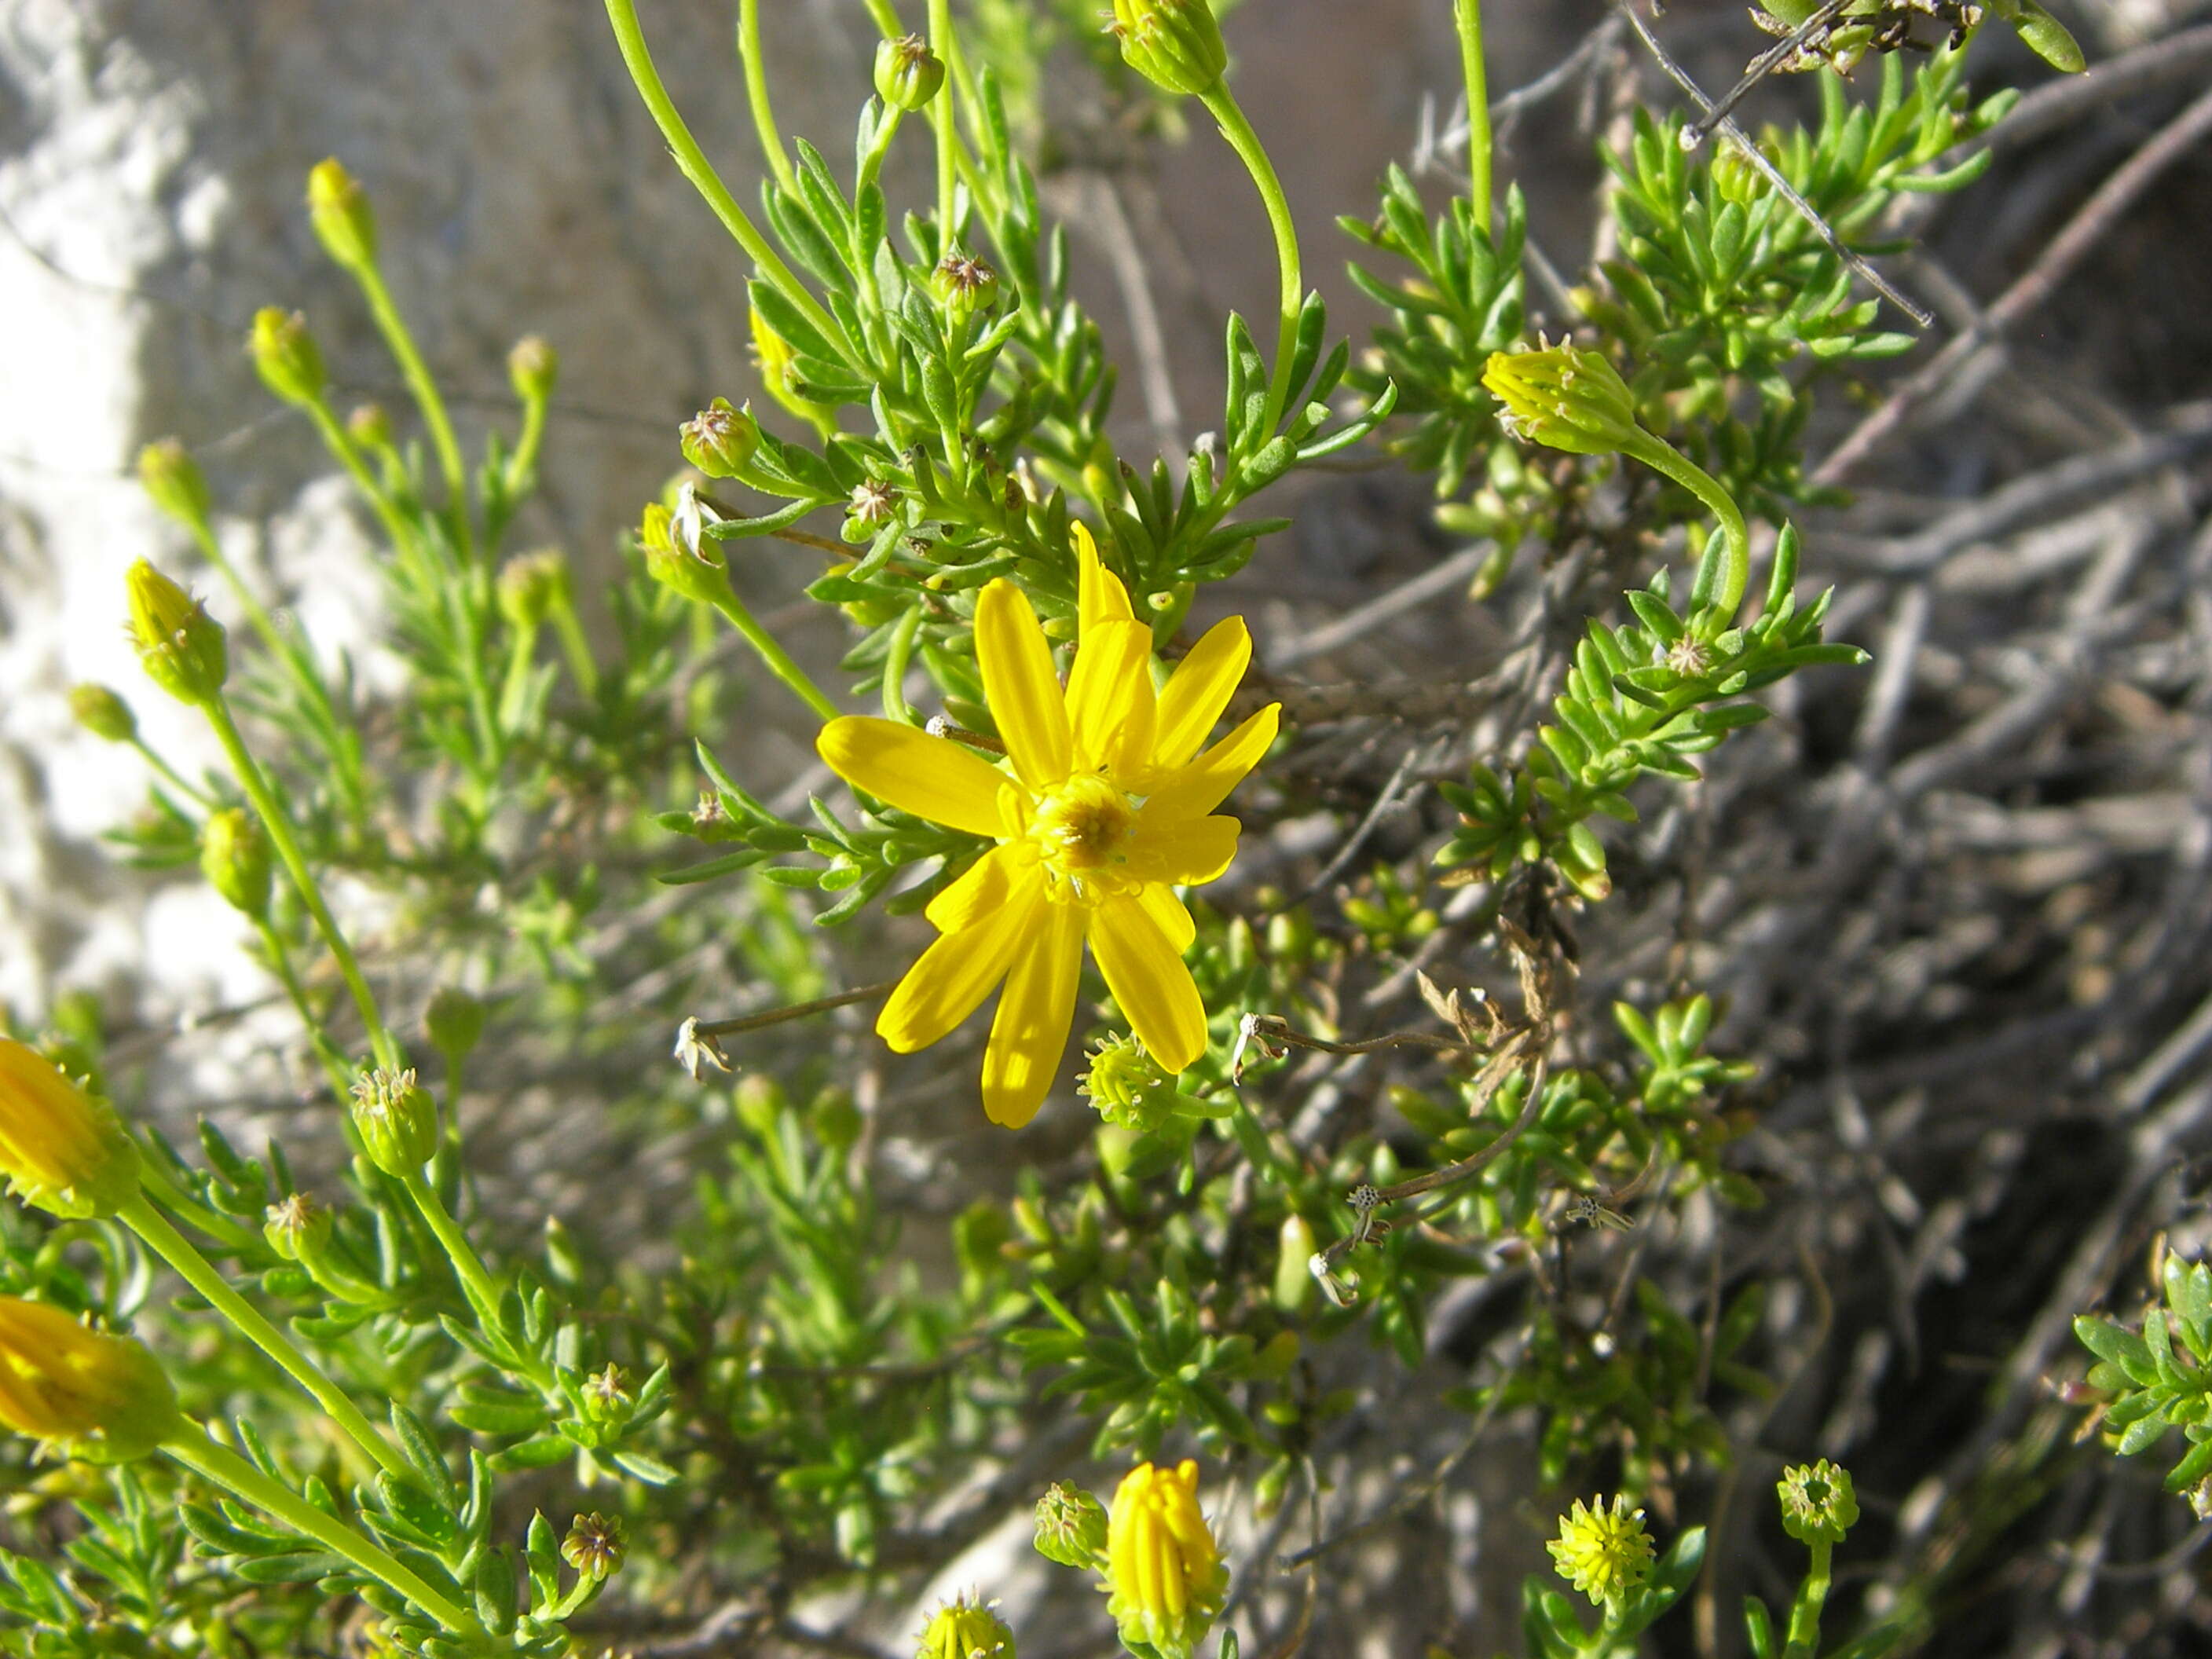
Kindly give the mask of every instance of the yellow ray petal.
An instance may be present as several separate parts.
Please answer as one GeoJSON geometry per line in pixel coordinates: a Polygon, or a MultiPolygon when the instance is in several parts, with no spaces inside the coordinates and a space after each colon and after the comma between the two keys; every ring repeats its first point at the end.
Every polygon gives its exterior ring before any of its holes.
{"type": "Polygon", "coordinates": [[[1071,741],[1062,690],[1054,668],[1049,647],[1030,602],[1011,581],[999,577],[985,586],[976,606],[975,637],[987,698],[1018,776],[1032,789],[1044,789],[1066,780],[1070,769],[1071,741]]]}
{"type": "Polygon", "coordinates": [[[1048,1094],[1070,1035],[1082,957],[1085,913],[1079,905],[1048,903],[1016,955],[996,1012],[984,1061],[981,1093],[987,1115],[995,1123],[1017,1129],[1030,1121],[1048,1094]]]}
{"type": "Polygon", "coordinates": [[[1030,872],[1029,878],[1013,883],[1002,906],[959,933],[945,934],[923,952],[891,994],[878,1018],[876,1029],[893,1051],[907,1054],[937,1042],[963,1021],[1007,973],[1024,939],[1039,919],[1036,912],[1047,902],[1042,872],[1030,872]]]}
{"type": "Polygon", "coordinates": [[[1252,648],[1249,630],[1242,617],[1230,617],[1211,628],[1176,666],[1158,694],[1153,764],[1163,771],[1182,767],[1192,759],[1219,718],[1249,666],[1252,648]]]}
{"type": "Polygon", "coordinates": [[[1147,626],[1133,621],[1103,622],[1085,630],[1070,676],[1066,701],[1072,728],[1074,767],[1087,773],[1103,769],[1117,779],[1134,777],[1152,751],[1155,700],[1149,673],[1152,636],[1147,626]]]}
{"type": "Polygon", "coordinates": [[[991,849],[932,900],[923,914],[942,933],[962,932],[1005,903],[1020,870],[1013,848],[1003,845],[991,849]]]}
{"type": "Polygon", "coordinates": [[[1202,1001],[1181,955],[1144,906],[1133,898],[1107,900],[1092,911],[1089,934],[1091,947],[1114,999],[1154,1060],[1168,1071],[1181,1072],[1200,1058],[1206,1048],[1206,1018],[1202,1001]]]}
{"type": "Polygon", "coordinates": [[[1187,952],[1195,938],[1195,924],[1187,907],[1169,885],[1160,883],[1148,883],[1137,893],[1136,899],[1179,955],[1187,952]]]}
{"type": "Polygon", "coordinates": [[[1079,617],[1081,639],[1087,640],[1093,628],[1106,623],[1133,620],[1133,611],[1126,590],[1119,579],[1105,568],[1089,528],[1078,520],[1071,527],[1079,567],[1079,617]]]}
{"type": "Polygon", "coordinates": [[[932,736],[900,723],[876,717],[845,716],[828,722],[817,738],[817,752],[832,770],[860,789],[902,810],[954,829],[991,836],[1002,832],[998,794],[1008,779],[995,768],[953,740],[932,736]]]}
{"type": "Polygon", "coordinates": [[[1139,816],[1137,828],[1126,853],[1125,872],[1139,881],[1195,886],[1217,879],[1228,867],[1237,852],[1241,825],[1236,818],[1224,815],[1176,819],[1155,823],[1150,804],[1139,816]]]}
{"type": "Polygon", "coordinates": [[[1255,714],[1185,767],[1164,777],[1146,803],[1145,815],[1163,823],[1212,812],[1260,761],[1276,738],[1280,706],[1272,704],[1255,714]]]}

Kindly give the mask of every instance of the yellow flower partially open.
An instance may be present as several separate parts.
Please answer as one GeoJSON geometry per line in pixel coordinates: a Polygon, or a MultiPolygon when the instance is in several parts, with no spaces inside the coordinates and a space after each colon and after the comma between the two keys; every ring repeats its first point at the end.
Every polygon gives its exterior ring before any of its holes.
{"type": "Polygon", "coordinates": [[[1219,1608],[1229,1576],[1196,1498],[1197,1465],[1187,1459],[1171,1469],[1142,1463],[1123,1480],[1115,1493],[1109,1515],[1107,1574],[1110,1610],[1126,1640],[1133,1637],[1163,1655],[1187,1656],[1196,1648],[1219,1608]]]}
{"type": "Polygon", "coordinates": [[[1231,617],[1210,629],[1154,693],[1150,626],[1136,619],[1122,583],[1105,569],[1085,529],[1076,526],[1080,586],[1078,649],[1063,690],[1044,633],[1027,599],[1007,580],[993,580],[978,597],[975,639],[986,693],[1008,752],[1006,770],[959,743],[881,718],[842,717],[826,725],[817,744],[825,763],[855,787],[907,811],[957,830],[994,837],[1000,844],[932,902],[926,913],[942,935],[915,963],[884,1007],[876,1029],[896,1052],[912,1052],[945,1036],[1004,980],[985,1060],[981,1095],[989,1118],[1010,1127],[1027,1123],[1047,1094],[1068,1038],[1086,939],[1113,997],[1153,1058],[1171,1073],[1188,1068],[1206,1049],[1206,1011],[1183,959],[1195,927],[1175,887],[1209,882],[1224,872],[1237,851],[1238,822],[1214,811],[1268,750],[1277,732],[1278,707],[1271,705],[1200,752],[1248,666],[1252,646],[1243,620],[1231,617]]]}
{"type": "Polygon", "coordinates": [[[41,1440],[67,1443],[97,1435],[111,1455],[126,1458],[140,1457],[184,1426],[171,1384],[150,1352],[133,1339],[94,1332],[58,1308],[12,1297],[0,1297],[0,1425],[41,1440]]]}

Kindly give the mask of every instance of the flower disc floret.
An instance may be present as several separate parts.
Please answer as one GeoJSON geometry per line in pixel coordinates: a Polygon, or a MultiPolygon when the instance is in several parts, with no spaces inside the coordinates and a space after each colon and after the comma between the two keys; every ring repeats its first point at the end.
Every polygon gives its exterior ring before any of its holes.
{"type": "Polygon", "coordinates": [[[851,716],[830,722],[817,741],[822,757],[852,785],[900,809],[998,843],[932,902],[926,913],[940,934],[887,1000],[876,1028],[896,1052],[912,1052],[945,1036],[1003,981],[985,1061],[982,1091],[987,1115],[1009,1127],[1028,1122],[1048,1092],[1067,1041],[1086,941],[1115,1000],[1153,1059],[1170,1073],[1187,1069],[1206,1048],[1206,1012],[1183,959],[1196,929],[1175,888],[1217,879],[1237,852],[1238,820],[1215,811],[1273,744],[1279,711],[1270,704],[1208,748],[1205,744],[1250,660],[1250,636],[1240,617],[1218,623],[1154,692],[1151,632],[1080,526],[1075,531],[1080,584],[1078,647],[1063,688],[1042,629],[1027,599],[1007,580],[994,580],[978,597],[975,646],[987,698],[1007,750],[1003,768],[956,741],[886,720],[851,716]]]}

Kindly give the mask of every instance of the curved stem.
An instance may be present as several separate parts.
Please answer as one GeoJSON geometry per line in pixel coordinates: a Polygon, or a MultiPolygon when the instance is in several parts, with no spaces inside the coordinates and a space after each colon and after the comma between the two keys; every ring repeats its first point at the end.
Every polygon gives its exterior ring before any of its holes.
{"type": "Polygon", "coordinates": [[[234,1290],[200,1252],[141,1195],[118,1209],[117,1216],[177,1272],[189,1285],[290,1376],[374,1462],[398,1477],[410,1475],[404,1460],[374,1427],[362,1412],[317,1369],[296,1345],[234,1290]]]}
{"type": "Polygon", "coordinates": [[[758,0],[740,0],[738,20],[738,49],[744,70],[747,96],[763,151],[779,187],[787,195],[797,195],[797,180],[775,118],[761,45],[758,0]]]}
{"type": "Polygon", "coordinates": [[[204,706],[207,715],[240,784],[261,818],[271,842],[337,963],[363,1020],[372,1049],[380,1063],[397,1070],[401,1062],[400,1051],[386,1028],[350,945],[331,915],[304,856],[289,817],[245,744],[225,700],[219,696],[204,706]]]}
{"type": "Polygon", "coordinates": [[[190,799],[204,807],[211,809],[217,804],[207,793],[188,782],[164,759],[147,744],[143,738],[133,734],[127,741],[158,774],[190,799]]]}
{"type": "MultiPolygon", "coordinates": [[[[488,1334],[497,1335],[504,1341],[507,1335],[500,1314],[501,1288],[431,1183],[417,1170],[401,1176],[402,1182],[450,1260],[458,1282],[488,1334]]],[[[517,1354],[518,1370],[542,1390],[550,1390],[556,1385],[552,1371],[541,1363],[517,1354]]]]}
{"type": "Polygon", "coordinates": [[[547,420],[548,399],[532,397],[523,404],[521,423],[514,447],[505,465],[503,480],[511,513],[516,499],[534,483],[547,420]]]}
{"type": "Polygon", "coordinates": [[[162,1449],[179,1463],[322,1545],[385,1585],[450,1632],[465,1637],[482,1637],[482,1627],[471,1615],[388,1553],[353,1529],[324,1513],[195,1426],[163,1443],[162,1449]]]}
{"type": "Polygon", "coordinates": [[[377,267],[373,262],[358,266],[354,273],[369,305],[377,326],[399,368],[428,428],[447,487],[449,512],[464,562],[471,558],[472,540],[465,460],[441,396],[377,267]]]}
{"type": "Polygon", "coordinates": [[[1634,441],[1624,445],[1622,452],[1649,465],[1697,495],[1721,522],[1729,548],[1720,581],[1712,601],[1714,614],[1723,627],[1734,617],[1742,601],[1748,579],[1750,542],[1747,521],[1736,501],[1719,483],[1663,441],[1639,429],[1634,441]]]}
{"type": "MultiPolygon", "coordinates": [[[[956,86],[951,82],[948,67],[948,81],[932,106],[931,113],[935,135],[937,155],[938,215],[940,259],[949,252],[958,240],[955,213],[957,178],[957,138],[955,125],[956,86]]],[[[949,64],[954,45],[950,0],[929,0],[928,13],[931,47],[936,57],[949,64]]]]}
{"type": "Polygon", "coordinates": [[[1492,208],[1492,151],[1480,0],[1455,0],[1455,21],[1460,41],[1467,102],[1468,179],[1475,226],[1487,238],[1491,231],[1492,208]]]}
{"type": "Polygon", "coordinates": [[[848,366],[861,371],[868,366],[851,361],[839,326],[776,253],[716,173],[671,100],[647,51],[632,0],[604,0],[620,52],[635,87],[666,142],[678,165],[736,240],[767,277],[832,347],[847,355],[848,366]]]}
{"type": "Polygon", "coordinates": [[[912,710],[903,693],[903,685],[923,611],[917,604],[901,618],[888,643],[882,688],[882,702],[885,718],[902,723],[911,723],[912,710]]]}
{"type": "Polygon", "coordinates": [[[580,619],[571,599],[565,593],[556,599],[550,617],[572,672],[586,697],[596,696],[599,684],[597,668],[580,619]]]}
{"type": "Polygon", "coordinates": [[[349,1071],[344,1057],[324,1030],[321,1021],[294,968],[288,945],[264,915],[254,919],[271,968],[301,1018],[310,1041],[342,1106],[347,1101],[349,1086],[349,1071]]]}
{"type": "Polygon", "coordinates": [[[344,468],[392,538],[395,550],[404,554],[412,548],[414,539],[410,527],[326,404],[318,400],[304,405],[326,447],[344,468]]]}
{"type": "Polygon", "coordinates": [[[726,588],[713,602],[750,646],[770,672],[825,720],[837,718],[842,711],[817,686],[731,590],[726,588]]]}
{"type": "Polygon", "coordinates": [[[1296,227],[1276,173],[1263,147],[1224,79],[1200,96],[1250,174],[1267,213],[1276,247],[1280,289],[1278,343],[1261,427],[1264,442],[1273,438],[1291,390],[1289,383],[1304,295],[1296,227]]]}

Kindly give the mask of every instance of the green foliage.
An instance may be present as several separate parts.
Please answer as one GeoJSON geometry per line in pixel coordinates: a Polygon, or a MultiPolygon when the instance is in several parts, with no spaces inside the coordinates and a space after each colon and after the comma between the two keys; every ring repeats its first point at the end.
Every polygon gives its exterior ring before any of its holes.
{"type": "Polygon", "coordinates": [[[2212,1268],[2170,1253],[2164,1255],[2160,1279],[2163,1305],[2147,1309],[2135,1329],[2115,1320],[2086,1314],[2075,1319],[2075,1334],[2095,1359],[2087,1382],[2105,1397],[2099,1413],[2106,1443],[2120,1456],[2138,1456],[2152,1449],[2172,1430],[2181,1430],[2187,1447],[2164,1479],[2167,1492],[2187,1495],[2200,1511],[2207,1506],[2202,1484],[2212,1474],[2212,1268]]]}

